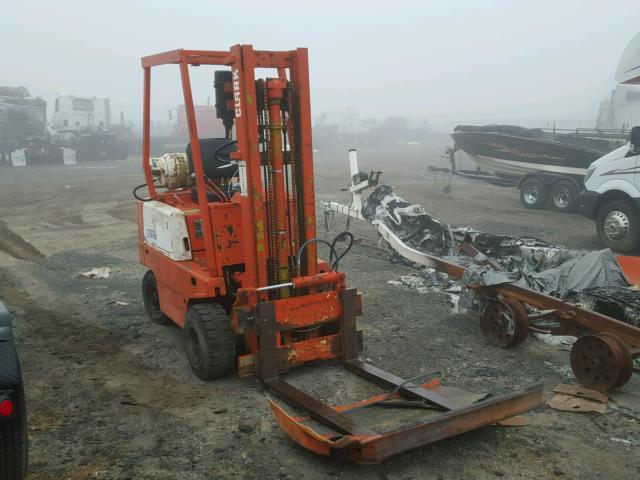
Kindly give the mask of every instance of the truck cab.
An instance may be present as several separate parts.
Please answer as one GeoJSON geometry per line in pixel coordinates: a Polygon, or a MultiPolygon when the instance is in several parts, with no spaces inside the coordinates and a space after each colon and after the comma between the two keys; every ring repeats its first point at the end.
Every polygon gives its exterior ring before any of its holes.
{"type": "Polygon", "coordinates": [[[61,95],[56,98],[51,126],[59,142],[73,149],[76,153],[77,158],[83,161],[88,160],[110,159],[114,160],[127,158],[130,148],[128,142],[128,130],[122,125],[111,125],[111,108],[109,98],[105,98],[71,95],[61,95]]]}
{"type": "Polygon", "coordinates": [[[106,130],[110,128],[110,102],[108,98],[89,97],[69,95],[61,95],[56,98],[52,123],[52,127],[59,132],[79,132],[97,130],[106,130]]]}
{"type": "Polygon", "coordinates": [[[630,142],[593,162],[588,168],[584,181],[584,188],[580,195],[582,214],[596,222],[597,235],[603,245],[621,253],[632,253],[637,251],[640,244],[640,125],[631,130],[630,142]]]}

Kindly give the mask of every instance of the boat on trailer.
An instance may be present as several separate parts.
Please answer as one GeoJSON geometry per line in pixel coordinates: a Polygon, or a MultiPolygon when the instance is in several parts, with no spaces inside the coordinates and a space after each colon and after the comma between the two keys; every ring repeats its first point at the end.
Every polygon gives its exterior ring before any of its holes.
{"type": "Polygon", "coordinates": [[[537,128],[532,129],[511,125],[460,126],[454,128],[451,135],[456,144],[456,149],[464,152],[476,162],[479,170],[501,177],[513,177],[518,178],[533,172],[543,172],[568,175],[584,176],[589,165],[598,158],[626,143],[628,134],[623,130],[603,130],[587,129],[565,130],[549,130],[537,128]]]}

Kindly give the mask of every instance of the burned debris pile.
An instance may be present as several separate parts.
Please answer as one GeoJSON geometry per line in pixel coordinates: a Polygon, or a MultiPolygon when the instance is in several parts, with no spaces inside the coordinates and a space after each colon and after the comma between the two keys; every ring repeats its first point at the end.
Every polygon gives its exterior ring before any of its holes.
{"type": "MultiPolygon", "coordinates": [[[[468,227],[453,226],[433,217],[420,205],[412,204],[396,194],[390,185],[379,185],[366,200],[361,213],[370,222],[382,222],[405,243],[411,247],[465,267],[465,275],[459,280],[432,268],[420,266],[418,273],[401,277],[401,283],[421,291],[430,290],[444,291],[450,295],[454,308],[458,306],[457,293],[461,293],[460,306],[465,309],[474,307],[474,297],[461,286],[473,283],[490,286],[511,282],[561,299],[579,303],[593,310],[638,326],[640,322],[640,293],[628,284],[611,250],[590,251],[569,249],[529,236],[518,237],[481,232],[468,227]],[[475,251],[468,251],[469,244],[475,247],[475,251]]],[[[390,255],[394,261],[408,262],[389,247],[390,255]]]]}

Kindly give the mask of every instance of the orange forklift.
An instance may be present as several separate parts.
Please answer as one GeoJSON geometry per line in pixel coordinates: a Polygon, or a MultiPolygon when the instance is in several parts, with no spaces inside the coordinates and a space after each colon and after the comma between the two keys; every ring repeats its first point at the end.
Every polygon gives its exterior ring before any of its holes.
{"type": "Polygon", "coordinates": [[[497,397],[470,394],[433,378],[422,384],[396,376],[359,359],[363,338],[355,323],[362,310],[360,293],[347,286],[344,273],[339,271],[339,263],[354,239],[346,232],[331,242],[317,238],[307,49],[262,52],[249,45],[235,45],[228,51],[176,50],[142,58],[144,85],[143,167],[149,196],[138,198],[139,254],[141,263],[149,268],[142,281],[143,300],[149,317],[157,323],[174,323],[185,330],[187,357],[196,376],[207,381],[236,372],[241,375],[255,374],[269,392],[283,401],[268,400],[280,425],[298,444],[320,454],[362,462],[376,462],[405,450],[496,423],[535,408],[542,403],[542,387],[535,386],[520,392],[497,397]],[[179,66],[189,132],[187,151],[150,159],[151,68],[167,64],[179,66]],[[354,404],[331,406],[283,380],[288,369],[314,361],[330,359],[384,389],[380,395],[354,404]],[[226,138],[199,138],[190,82],[190,67],[219,66],[213,75],[217,116],[225,126],[226,138]],[[317,246],[326,243],[330,253],[327,262],[318,260],[317,246]],[[265,78],[256,78],[258,72],[267,72],[265,78]]]}

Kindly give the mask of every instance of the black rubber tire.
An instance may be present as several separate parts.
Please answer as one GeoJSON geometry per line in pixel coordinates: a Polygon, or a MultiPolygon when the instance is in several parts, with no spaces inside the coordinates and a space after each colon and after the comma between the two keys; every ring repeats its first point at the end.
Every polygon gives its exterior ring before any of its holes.
{"type": "Polygon", "coordinates": [[[533,177],[524,181],[520,187],[520,202],[523,207],[530,209],[544,209],[547,203],[549,188],[540,178],[533,177]],[[527,194],[530,190],[538,191],[535,200],[529,198],[527,194]]]}
{"type": "Polygon", "coordinates": [[[22,480],[26,477],[28,468],[28,440],[25,397],[22,386],[17,396],[16,416],[9,420],[0,421],[0,480],[22,480]]]}
{"type": "Polygon", "coordinates": [[[155,274],[150,270],[148,270],[143,277],[142,286],[142,293],[143,301],[147,314],[151,320],[155,323],[163,325],[167,325],[171,323],[171,319],[160,311],[160,306],[156,280],[155,274]]]}
{"type": "Polygon", "coordinates": [[[640,217],[635,207],[629,201],[622,199],[616,199],[605,203],[599,210],[596,219],[596,229],[600,242],[605,246],[619,253],[634,253],[638,251],[640,246],[640,217]],[[623,238],[616,240],[607,235],[605,231],[605,221],[611,212],[619,211],[626,216],[628,220],[629,233],[623,238]]]}
{"type": "Polygon", "coordinates": [[[203,380],[210,380],[224,377],[233,372],[235,363],[236,335],[231,325],[229,316],[221,305],[213,302],[208,302],[191,305],[187,312],[185,324],[185,332],[187,356],[192,369],[196,376],[203,380]]]}
{"type": "Polygon", "coordinates": [[[580,204],[578,188],[575,183],[569,180],[559,180],[551,186],[549,197],[549,203],[552,210],[561,213],[572,213],[576,212],[580,204]]]}

